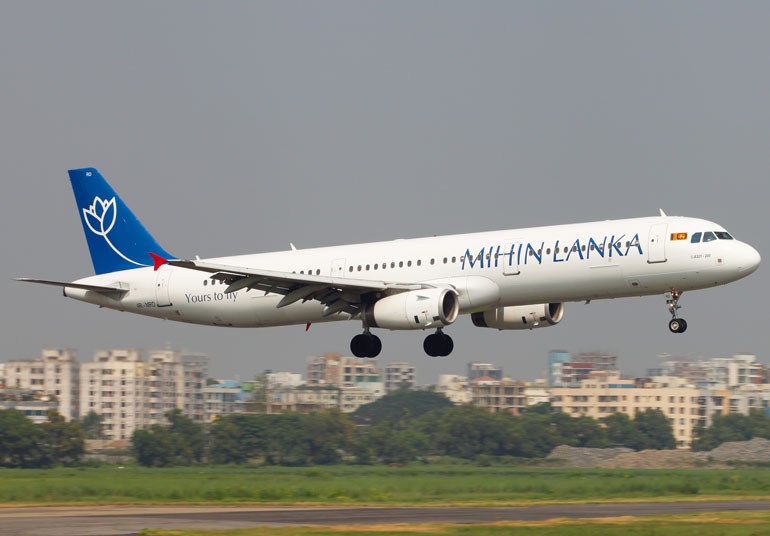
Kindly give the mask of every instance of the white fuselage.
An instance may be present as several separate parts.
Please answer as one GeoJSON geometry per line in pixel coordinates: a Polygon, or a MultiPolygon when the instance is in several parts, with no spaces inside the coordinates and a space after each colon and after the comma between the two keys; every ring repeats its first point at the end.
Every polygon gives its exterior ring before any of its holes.
{"type": "MultiPolygon", "coordinates": [[[[399,283],[432,283],[453,286],[459,293],[461,314],[497,307],[662,294],[673,289],[680,292],[726,284],[751,274],[759,264],[759,255],[751,246],[737,240],[723,239],[697,243],[689,241],[693,233],[724,231],[720,225],[700,219],[662,216],[393,241],[207,259],[218,264],[336,277],[399,283]],[[672,234],[687,233],[687,239],[672,240],[672,234]]],[[[65,288],[66,296],[113,309],[184,322],[239,327],[264,327],[350,319],[346,312],[323,317],[324,306],[316,301],[298,302],[283,308],[275,307],[283,296],[254,290],[225,293],[226,285],[199,271],[165,265],[155,272],[151,267],[109,273],[82,279],[76,283],[120,286],[129,292],[111,297],[93,291],[65,288]]]]}

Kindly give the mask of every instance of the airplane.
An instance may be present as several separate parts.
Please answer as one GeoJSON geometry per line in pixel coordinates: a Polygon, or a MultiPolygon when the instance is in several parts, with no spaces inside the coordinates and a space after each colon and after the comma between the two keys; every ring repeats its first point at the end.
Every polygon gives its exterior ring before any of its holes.
{"type": "Polygon", "coordinates": [[[463,315],[469,315],[475,326],[503,330],[535,329],[559,324],[564,316],[564,303],[649,295],[664,295],[671,316],[669,331],[683,334],[688,324],[679,314],[681,293],[726,284],[753,274],[762,261],[759,253],[750,245],[735,239],[721,225],[701,219],[667,216],[661,209],[659,216],[432,237],[307,249],[292,247],[286,251],[205,259],[180,259],[162,248],[95,168],[70,169],[69,174],[96,275],[70,282],[27,278],[17,280],[62,287],[64,296],[102,307],[181,322],[216,326],[249,327],[300,325],[343,320],[359,320],[364,331],[352,337],[350,348],[355,357],[376,357],[382,351],[381,339],[370,330],[430,330],[422,346],[431,357],[448,356],[455,346],[451,337],[443,331],[463,315]]]}

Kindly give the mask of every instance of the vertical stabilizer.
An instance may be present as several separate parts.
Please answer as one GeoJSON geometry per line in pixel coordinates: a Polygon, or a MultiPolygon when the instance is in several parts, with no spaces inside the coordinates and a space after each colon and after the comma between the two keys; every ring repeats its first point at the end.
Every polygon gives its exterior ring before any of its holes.
{"type": "Polygon", "coordinates": [[[175,258],[165,251],[150,234],[98,171],[93,168],[69,170],[70,179],[96,274],[100,274],[154,265],[153,254],[169,259],[175,258]]]}

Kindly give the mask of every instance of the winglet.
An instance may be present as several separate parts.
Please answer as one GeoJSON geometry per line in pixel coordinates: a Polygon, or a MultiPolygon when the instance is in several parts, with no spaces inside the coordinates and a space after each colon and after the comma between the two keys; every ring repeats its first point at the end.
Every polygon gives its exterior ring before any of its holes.
{"type": "Polygon", "coordinates": [[[152,258],[154,262],[154,271],[157,271],[160,267],[168,262],[168,259],[166,259],[155,254],[151,252],[148,252],[149,254],[152,258]]]}

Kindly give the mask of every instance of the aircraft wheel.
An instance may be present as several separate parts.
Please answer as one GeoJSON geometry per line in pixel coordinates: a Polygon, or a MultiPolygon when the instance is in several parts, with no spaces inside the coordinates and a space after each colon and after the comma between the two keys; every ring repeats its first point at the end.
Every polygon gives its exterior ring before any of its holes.
{"type": "Polygon", "coordinates": [[[679,333],[683,332],[686,328],[686,324],[682,319],[673,318],[669,323],[669,330],[673,333],[679,333]]]}
{"type": "Polygon", "coordinates": [[[423,346],[424,350],[428,356],[432,357],[436,357],[440,355],[439,346],[440,344],[439,335],[435,333],[427,336],[424,341],[423,346]]]}
{"type": "Polygon", "coordinates": [[[440,336],[441,338],[441,351],[440,356],[445,357],[451,354],[454,348],[453,339],[448,335],[442,333],[440,336]]]}
{"type": "Polygon", "coordinates": [[[678,333],[682,333],[686,331],[687,327],[687,323],[686,320],[683,319],[679,319],[680,326],[679,329],[678,333]]]}
{"type": "Polygon", "coordinates": [[[369,340],[366,334],[360,334],[353,337],[350,344],[350,349],[352,353],[355,357],[362,358],[367,356],[369,352],[369,340]]]}
{"type": "Polygon", "coordinates": [[[382,343],[379,337],[372,334],[368,334],[368,338],[369,350],[366,357],[373,358],[377,357],[381,353],[382,347],[382,343]]]}

